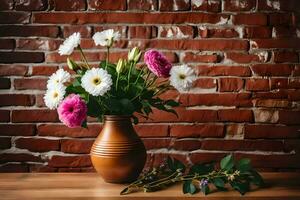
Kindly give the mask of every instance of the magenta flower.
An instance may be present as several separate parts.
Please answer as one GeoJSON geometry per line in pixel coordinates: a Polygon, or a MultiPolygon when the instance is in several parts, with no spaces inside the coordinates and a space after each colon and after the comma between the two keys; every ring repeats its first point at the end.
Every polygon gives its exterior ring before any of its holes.
{"type": "Polygon", "coordinates": [[[70,95],[64,99],[60,105],[59,104],[58,111],[59,119],[67,126],[71,128],[80,127],[85,120],[86,120],[87,114],[87,106],[83,100],[81,99],[79,95],[70,95]]]}
{"type": "Polygon", "coordinates": [[[170,76],[170,71],[172,67],[171,63],[167,60],[165,56],[159,52],[154,50],[150,50],[146,52],[144,56],[144,61],[152,72],[159,77],[161,77],[166,78],[170,76]]]}

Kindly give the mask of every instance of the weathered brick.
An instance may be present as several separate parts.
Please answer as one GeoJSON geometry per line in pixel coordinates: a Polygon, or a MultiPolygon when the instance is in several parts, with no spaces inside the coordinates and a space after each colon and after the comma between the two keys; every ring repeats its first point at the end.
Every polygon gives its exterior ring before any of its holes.
{"type": "Polygon", "coordinates": [[[132,26],[130,27],[129,28],[129,38],[137,38],[148,39],[155,38],[157,35],[157,28],[153,26],[132,26]]]}
{"type": "Polygon", "coordinates": [[[162,11],[178,11],[189,10],[190,8],[190,1],[184,0],[162,0],[164,1],[159,1],[160,5],[159,3],[159,10],[162,11]]]}
{"type": "Polygon", "coordinates": [[[194,30],[192,26],[160,26],[158,31],[161,38],[193,38],[194,36],[194,30]]]}
{"type": "Polygon", "coordinates": [[[271,125],[246,125],[245,128],[245,138],[250,139],[263,139],[290,138],[297,138],[300,136],[299,127],[295,126],[291,126],[271,125]]]}
{"type": "Polygon", "coordinates": [[[12,113],[12,122],[18,123],[19,122],[57,122],[58,120],[57,112],[53,110],[13,110],[12,113]]]}
{"type": "Polygon", "coordinates": [[[35,96],[31,95],[23,94],[0,94],[0,100],[1,98],[0,105],[1,106],[30,106],[34,105],[35,101],[35,96]]]}
{"type": "Polygon", "coordinates": [[[88,1],[89,5],[89,8],[92,10],[126,10],[126,0],[121,0],[117,1],[111,0],[90,0],[88,1]]]}
{"type": "Polygon", "coordinates": [[[254,0],[225,0],[224,3],[224,11],[247,11],[254,10],[256,6],[256,1],[254,0]]]}
{"type": "Polygon", "coordinates": [[[89,128],[88,129],[82,128],[75,128],[71,129],[63,125],[49,124],[40,124],[42,125],[38,125],[37,130],[39,136],[45,136],[64,137],[77,137],[75,138],[86,137],[86,138],[93,137],[93,138],[97,137],[101,130],[101,126],[97,125],[88,125],[89,128]]]}
{"type": "Polygon", "coordinates": [[[247,79],[245,84],[246,90],[253,91],[265,91],[270,90],[269,79],[247,79]]]}
{"type": "Polygon", "coordinates": [[[31,136],[35,134],[35,125],[29,124],[20,125],[12,124],[1,124],[0,127],[0,135],[9,136],[31,136]]]}
{"type": "Polygon", "coordinates": [[[242,89],[244,85],[244,81],[243,79],[235,78],[220,78],[219,81],[219,88],[220,92],[238,91],[242,89]]]}
{"type": "Polygon", "coordinates": [[[11,82],[9,78],[0,78],[0,89],[9,89],[11,86],[11,82]]]}
{"type": "Polygon", "coordinates": [[[0,26],[0,36],[4,37],[11,36],[21,36],[26,37],[33,36],[52,37],[57,37],[59,32],[59,28],[55,26],[31,26],[11,25],[6,25],[4,26],[0,26]]]}
{"type": "Polygon", "coordinates": [[[10,65],[12,64],[6,65],[0,64],[0,76],[10,76],[14,75],[15,76],[25,76],[27,74],[28,68],[26,66],[22,65],[10,65]]]}
{"type": "Polygon", "coordinates": [[[253,115],[251,110],[247,110],[233,109],[224,109],[222,110],[218,110],[218,119],[221,121],[228,122],[226,121],[235,122],[252,122],[253,120],[253,115]]]}
{"type": "Polygon", "coordinates": [[[1,52],[0,57],[0,63],[40,63],[44,61],[44,53],[38,52],[1,52]]]}
{"type": "Polygon", "coordinates": [[[197,67],[198,75],[207,76],[239,76],[246,77],[251,76],[251,71],[249,67],[243,66],[206,66],[200,65],[198,66],[197,67]]]}
{"type": "Polygon", "coordinates": [[[54,155],[56,156],[52,156],[48,163],[48,166],[53,167],[88,167],[92,165],[91,162],[90,157],[89,155],[77,156],[60,156],[54,155]]]}
{"type": "Polygon", "coordinates": [[[60,145],[59,140],[52,140],[41,138],[20,138],[16,140],[15,141],[16,147],[22,149],[28,149],[29,151],[38,152],[57,151],[60,149],[60,145]]]}
{"type": "Polygon", "coordinates": [[[267,25],[267,16],[265,14],[259,13],[253,13],[249,14],[238,14],[233,16],[233,23],[236,25],[242,25],[240,24],[247,25],[267,25]]]}
{"type": "Polygon", "coordinates": [[[16,0],[15,3],[15,8],[16,10],[25,11],[39,11],[47,9],[48,5],[48,1],[46,0],[32,0],[28,1],[20,0],[16,0]]]}
{"type": "Polygon", "coordinates": [[[34,79],[15,79],[14,81],[14,85],[15,89],[20,90],[33,89],[42,90],[46,89],[47,81],[47,79],[36,78],[34,79]]]}
{"type": "Polygon", "coordinates": [[[211,125],[208,124],[204,125],[174,125],[170,127],[170,136],[173,137],[179,138],[190,137],[208,137],[212,138],[217,137],[224,137],[224,126],[222,125],[211,125]]]}
{"type": "MultiPolygon", "coordinates": [[[[24,24],[29,23],[30,19],[30,13],[26,12],[22,12],[13,11],[9,12],[1,12],[0,15],[0,24],[24,24]]],[[[2,34],[3,30],[4,31],[3,29],[0,29],[2,34]]]]}
{"type": "Polygon", "coordinates": [[[205,0],[201,1],[197,0],[191,0],[191,6],[192,10],[199,11],[216,12],[220,12],[221,10],[221,4],[222,2],[218,0],[205,0]]]}
{"type": "Polygon", "coordinates": [[[9,149],[11,146],[11,138],[9,137],[1,137],[0,140],[0,149],[9,149]]]}
{"type": "Polygon", "coordinates": [[[14,49],[15,45],[15,40],[11,39],[0,39],[0,49],[14,49]]]}
{"type": "Polygon", "coordinates": [[[14,1],[12,0],[2,0],[0,6],[0,10],[12,10],[14,6],[14,1]]]}
{"type": "Polygon", "coordinates": [[[52,9],[58,11],[79,11],[86,10],[87,5],[85,0],[50,0],[50,9],[52,9]]]}
{"type": "Polygon", "coordinates": [[[128,10],[137,10],[152,11],[157,10],[158,6],[158,1],[156,0],[129,0],[128,5],[128,10]]]}

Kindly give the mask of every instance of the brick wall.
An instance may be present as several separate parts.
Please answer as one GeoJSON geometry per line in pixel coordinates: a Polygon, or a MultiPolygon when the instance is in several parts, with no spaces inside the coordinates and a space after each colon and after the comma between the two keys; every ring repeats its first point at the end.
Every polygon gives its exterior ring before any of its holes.
{"type": "MultiPolygon", "coordinates": [[[[62,40],[75,31],[79,31],[84,38],[82,44],[89,60],[95,63],[104,58],[104,49],[95,47],[91,38],[94,32],[109,28],[114,28],[122,33],[122,40],[117,43],[111,56],[114,61],[121,56],[126,56],[127,49],[137,46],[144,50],[151,48],[159,49],[175,64],[186,63],[197,70],[199,77],[194,88],[189,93],[181,94],[170,92],[164,96],[180,100],[183,106],[178,109],[179,119],[172,115],[155,111],[151,120],[144,121],[135,127],[144,141],[149,153],[148,166],[158,164],[168,153],[188,163],[203,162],[219,159],[227,153],[233,152],[236,157],[250,157],[257,168],[265,170],[300,170],[299,140],[300,118],[299,102],[300,98],[300,67],[299,62],[300,38],[300,0],[242,0],[238,1],[226,0],[56,0],[0,0],[0,107],[0,171],[26,172],[49,171],[92,171],[91,163],[88,155],[90,147],[101,128],[100,123],[91,122],[88,130],[78,129],[69,129],[59,123],[56,112],[46,109],[42,100],[47,77],[60,67],[66,67],[65,58],[58,55],[57,49],[62,40]]],[[[73,57],[78,58],[76,52],[73,57]]]]}

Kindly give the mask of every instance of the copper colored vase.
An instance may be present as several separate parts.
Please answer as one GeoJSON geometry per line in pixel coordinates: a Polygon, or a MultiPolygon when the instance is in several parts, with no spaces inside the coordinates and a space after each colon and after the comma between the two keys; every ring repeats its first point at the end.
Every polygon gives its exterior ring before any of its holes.
{"type": "Polygon", "coordinates": [[[100,175],[106,182],[115,183],[123,183],[130,182],[134,180],[138,177],[144,166],[146,159],[146,150],[143,143],[135,131],[133,127],[129,116],[119,116],[109,115],[104,117],[104,126],[101,132],[95,141],[92,147],[91,152],[91,158],[93,165],[96,170],[100,175]]]}

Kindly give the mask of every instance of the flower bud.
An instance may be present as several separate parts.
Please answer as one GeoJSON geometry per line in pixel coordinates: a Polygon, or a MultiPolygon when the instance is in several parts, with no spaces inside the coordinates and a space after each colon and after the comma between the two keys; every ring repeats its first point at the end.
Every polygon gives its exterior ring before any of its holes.
{"type": "Polygon", "coordinates": [[[133,49],[128,52],[128,61],[133,61],[138,62],[140,58],[141,54],[140,50],[136,47],[133,48],[133,49]]]}
{"type": "Polygon", "coordinates": [[[69,68],[70,69],[74,71],[78,70],[78,69],[81,67],[77,65],[73,60],[68,57],[67,60],[67,64],[69,68]]]}
{"type": "Polygon", "coordinates": [[[125,60],[123,59],[119,59],[116,67],[116,70],[118,74],[121,73],[125,71],[125,60]]]}

